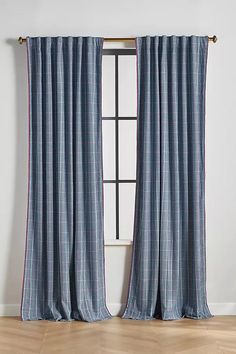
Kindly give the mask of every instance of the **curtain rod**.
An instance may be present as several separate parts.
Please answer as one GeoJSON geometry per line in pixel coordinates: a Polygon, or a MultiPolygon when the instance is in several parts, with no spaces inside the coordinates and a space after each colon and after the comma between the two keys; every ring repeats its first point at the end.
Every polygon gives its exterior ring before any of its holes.
{"type": "MultiPolygon", "coordinates": [[[[127,38],[129,37],[125,38],[104,38],[104,41],[109,42],[115,42],[132,41],[137,39],[134,37],[127,38]]],[[[211,42],[216,43],[217,39],[216,35],[212,36],[208,36],[208,41],[211,42]]],[[[18,40],[19,44],[22,44],[26,42],[26,38],[22,37],[19,37],[18,40]]]]}

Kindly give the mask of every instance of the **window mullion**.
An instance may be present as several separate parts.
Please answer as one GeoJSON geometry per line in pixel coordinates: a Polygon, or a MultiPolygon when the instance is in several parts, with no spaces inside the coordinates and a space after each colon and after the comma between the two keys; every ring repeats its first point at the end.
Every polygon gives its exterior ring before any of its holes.
{"type": "Polygon", "coordinates": [[[115,151],[116,165],[115,163],[116,169],[116,219],[116,239],[119,239],[119,115],[118,104],[119,96],[118,69],[118,54],[116,54],[115,57],[115,119],[116,117],[115,124],[115,151]]]}

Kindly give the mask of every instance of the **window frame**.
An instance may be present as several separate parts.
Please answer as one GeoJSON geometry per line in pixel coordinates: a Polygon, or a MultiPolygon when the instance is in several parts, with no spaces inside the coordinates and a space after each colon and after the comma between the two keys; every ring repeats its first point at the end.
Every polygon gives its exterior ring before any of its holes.
{"type": "Polygon", "coordinates": [[[115,179],[103,179],[103,184],[115,184],[115,222],[116,226],[115,235],[115,239],[110,239],[112,240],[105,239],[105,244],[116,245],[127,245],[132,243],[132,240],[120,239],[120,209],[119,211],[120,203],[120,184],[125,183],[136,183],[136,179],[119,179],[119,135],[120,131],[119,126],[119,121],[124,121],[137,120],[137,115],[136,117],[132,116],[122,117],[119,116],[119,56],[128,55],[136,55],[136,49],[120,49],[103,49],[102,55],[109,55],[115,57],[115,117],[102,117],[102,121],[115,121],[115,179]]]}

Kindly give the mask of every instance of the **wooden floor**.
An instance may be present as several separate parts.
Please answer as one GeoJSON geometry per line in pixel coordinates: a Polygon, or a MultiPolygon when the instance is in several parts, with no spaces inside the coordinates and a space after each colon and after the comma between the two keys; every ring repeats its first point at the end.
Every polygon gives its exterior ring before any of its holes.
{"type": "Polygon", "coordinates": [[[31,353],[36,353],[51,354],[56,353],[75,354],[130,354],[174,353],[199,354],[219,354],[236,353],[236,316],[218,316],[208,320],[193,320],[185,319],[177,321],[162,321],[158,320],[146,321],[123,320],[119,318],[114,318],[110,320],[94,323],[74,322],[58,322],[40,321],[22,322],[19,318],[9,317],[0,317],[0,353],[24,354],[31,353]]]}

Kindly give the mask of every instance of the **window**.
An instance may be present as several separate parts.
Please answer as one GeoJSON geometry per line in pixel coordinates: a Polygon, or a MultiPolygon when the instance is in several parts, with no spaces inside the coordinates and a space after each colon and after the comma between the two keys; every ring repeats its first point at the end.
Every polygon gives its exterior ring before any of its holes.
{"type": "Polygon", "coordinates": [[[104,200],[104,211],[105,241],[112,240],[132,240],[133,232],[136,174],[136,127],[137,121],[136,104],[137,100],[136,77],[136,49],[103,49],[103,70],[102,87],[103,95],[102,99],[103,103],[102,110],[103,148],[103,166],[104,200]]]}

